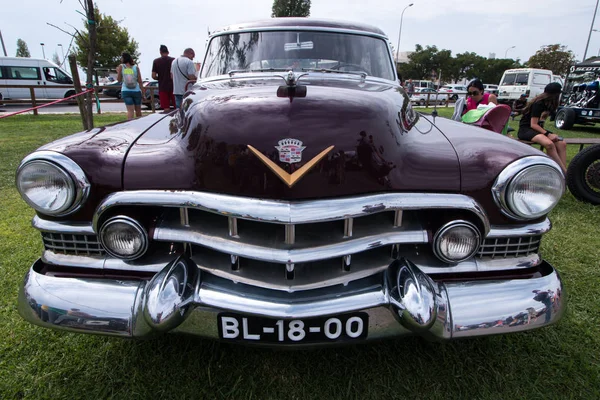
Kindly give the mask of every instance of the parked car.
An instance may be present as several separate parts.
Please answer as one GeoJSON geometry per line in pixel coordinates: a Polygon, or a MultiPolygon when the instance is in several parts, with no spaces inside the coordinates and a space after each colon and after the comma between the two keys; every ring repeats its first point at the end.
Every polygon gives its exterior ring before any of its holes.
{"type": "Polygon", "coordinates": [[[23,57],[0,57],[0,85],[8,85],[14,87],[2,88],[3,97],[8,100],[31,99],[31,94],[30,90],[27,86],[33,85],[42,87],[33,89],[36,99],[62,99],[76,94],[71,76],[59,66],[48,60],[23,57]]]}
{"type": "Polygon", "coordinates": [[[444,104],[448,97],[447,95],[438,93],[435,89],[421,87],[417,87],[414,92],[410,98],[411,102],[415,103],[422,106],[429,105],[440,104],[444,104]]]}
{"type": "Polygon", "coordinates": [[[497,96],[499,93],[499,86],[497,85],[487,84],[483,84],[485,93],[493,94],[497,96]]]}
{"type": "Polygon", "coordinates": [[[144,88],[154,87],[153,94],[151,90],[145,90],[142,100],[142,102],[148,109],[152,109],[152,101],[154,104],[154,109],[156,110],[161,109],[158,90],[158,81],[154,80],[144,82],[144,88]]]}
{"type": "Polygon", "coordinates": [[[114,82],[109,84],[102,87],[102,94],[106,96],[113,97],[117,97],[115,98],[121,99],[121,93],[122,83],[116,81],[114,82]]]}
{"type": "Polygon", "coordinates": [[[309,346],[359,342],[409,334],[443,340],[522,331],[546,326],[559,320],[565,308],[563,285],[554,267],[540,256],[540,244],[552,225],[547,217],[564,193],[564,178],[559,166],[538,150],[491,131],[416,112],[397,79],[389,40],[381,29],[363,24],[301,18],[273,18],[212,31],[197,82],[184,96],[181,109],[170,114],[159,113],[62,138],[27,155],[18,167],[15,184],[24,200],[37,211],[32,226],[40,231],[45,250],[29,269],[20,288],[18,310],[28,322],[49,328],[126,337],[144,337],[166,332],[179,332],[245,344],[309,346]],[[531,311],[546,317],[527,319],[517,325],[498,321],[512,321],[531,311]]]}
{"type": "Polygon", "coordinates": [[[511,104],[521,96],[521,94],[525,94],[528,98],[532,99],[543,92],[546,85],[552,82],[557,82],[563,84],[561,76],[554,75],[551,70],[528,68],[519,68],[517,69],[509,69],[504,72],[498,88],[498,102],[506,104],[511,104]]]}
{"type": "Polygon", "coordinates": [[[464,97],[467,93],[467,89],[465,85],[464,85],[448,84],[450,85],[445,85],[440,88],[440,93],[451,93],[450,98],[450,100],[456,101],[459,97],[464,97]]]}

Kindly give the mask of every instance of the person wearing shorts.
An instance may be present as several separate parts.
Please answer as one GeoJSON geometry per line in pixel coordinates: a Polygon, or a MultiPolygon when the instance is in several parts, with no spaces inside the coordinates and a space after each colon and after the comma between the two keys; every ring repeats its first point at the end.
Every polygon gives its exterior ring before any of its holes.
{"type": "Polygon", "coordinates": [[[135,117],[141,117],[142,91],[142,87],[143,87],[141,74],[137,66],[129,53],[123,52],[121,59],[121,63],[117,68],[117,80],[122,83],[121,94],[127,109],[127,119],[132,119],[135,111],[135,117]],[[129,74],[130,72],[136,75],[136,83],[134,88],[127,87],[124,78],[124,74],[129,74]]]}
{"type": "Polygon", "coordinates": [[[519,139],[533,142],[542,145],[545,149],[549,157],[558,163],[562,170],[566,175],[566,143],[557,135],[543,128],[543,115],[546,113],[550,114],[555,112],[558,106],[562,86],[557,83],[549,83],[545,88],[543,93],[537,96],[529,102],[522,112],[522,117],[520,121],[518,135],[519,139]]]}

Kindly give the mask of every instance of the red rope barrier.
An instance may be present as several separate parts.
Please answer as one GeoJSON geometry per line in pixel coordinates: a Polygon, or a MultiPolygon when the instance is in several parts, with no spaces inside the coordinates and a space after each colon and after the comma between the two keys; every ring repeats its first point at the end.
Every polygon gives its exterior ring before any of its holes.
{"type": "Polygon", "coordinates": [[[59,103],[85,94],[94,91],[94,89],[89,89],[87,90],[82,92],[65,98],[61,99],[48,103],[38,106],[8,114],[0,116],[0,119],[20,114],[31,111],[51,105],[59,103]]]}

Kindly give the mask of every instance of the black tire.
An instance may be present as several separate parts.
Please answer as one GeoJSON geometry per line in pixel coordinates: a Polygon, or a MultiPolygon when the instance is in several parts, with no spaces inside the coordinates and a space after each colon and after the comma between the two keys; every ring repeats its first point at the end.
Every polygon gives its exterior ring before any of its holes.
{"type": "MultiPolygon", "coordinates": [[[[64,98],[67,98],[76,94],[76,91],[74,90],[70,90],[66,92],[64,98]]],[[[73,98],[66,101],[66,104],[73,105],[73,104],[77,104],[77,98],[73,98]]]]}
{"type": "Polygon", "coordinates": [[[568,130],[572,128],[576,121],[576,113],[574,109],[570,108],[563,108],[557,112],[555,120],[555,124],[556,128],[564,130],[568,130]]]}
{"type": "Polygon", "coordinates": [[[456,101],[458,99],[458,95],[455,94],[451,96],[451,100],[456,101]]]}
{"type": "Polygon", "coordinates": [[[419,100],[420,107],[421,106],[425,106],[426,104],[426,100],[424,99],[423,99],[419,100]]]}
{"type": "Polygon", "coordinates": [[[590,203],[596,205],[600,205],[600,145],[594,145],[585,148],[573,157],[568,167],[566,179],[568,187],[574,197],[581,201],[590,203]]]}
{"type": "Polygon", "coordinates": [[[122,99],[122,96],[121,91],[118,91],[116,95],[116,96],[118,99],[122,99]]]}

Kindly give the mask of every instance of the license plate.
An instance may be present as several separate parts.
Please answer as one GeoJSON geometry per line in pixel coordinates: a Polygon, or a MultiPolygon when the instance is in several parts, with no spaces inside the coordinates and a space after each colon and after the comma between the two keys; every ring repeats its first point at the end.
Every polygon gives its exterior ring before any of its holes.
{"type": "Polygon", "coordinates": [[[276,319],[257,317],[228,313],[221,313],[217,316],[218,320],[219,337],[224,340],[235,341],[245,341],[279,343],[300,343],[325,342],[358,341],[366,338],[368,333],[368,313],[358,312],[331,317],[321,317],[301,319],[276,319]]]}

